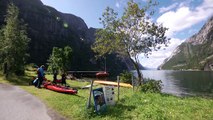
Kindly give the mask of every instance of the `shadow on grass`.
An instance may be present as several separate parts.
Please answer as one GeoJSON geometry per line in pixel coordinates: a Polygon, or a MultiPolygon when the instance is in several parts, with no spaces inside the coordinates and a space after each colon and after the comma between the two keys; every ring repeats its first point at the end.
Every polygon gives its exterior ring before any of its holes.
{"type": "Polygon", "coordinates": [[[33,77],[28,75],[22,76],[17,76],[13,75],[9,77],[6,81],[7,81],[14,85],[23,86],[29,86],[29,82],[33,80],[33,77]]]}
{"type": "Polygon", "coordinates": [[[91,112],[86,111],[88,112],[87,114],[87,118],[88,116],[90,120],[91,119],[97,117],[103,117],[110,116],[110,117],[118,119],[118,118],[121,119],[132,119],[132,117],[130,116],[125,116],[124,112],[126,111],[126,113],[129,111],[131,111],[135,109],[136,107],[137,106],[130,105],[126,105],[119,103],[114,106],[107,106],[106,111],[102,113],[98,113],[94,112],[94,108],[93,108],[89,110],[91,112]]]}

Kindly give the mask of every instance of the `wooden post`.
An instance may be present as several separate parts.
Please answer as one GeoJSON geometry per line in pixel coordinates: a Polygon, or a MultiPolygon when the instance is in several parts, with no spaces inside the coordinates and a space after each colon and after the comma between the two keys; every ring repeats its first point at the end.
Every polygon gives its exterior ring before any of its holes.
{"type": "Polygon", "coordinates": [[[93,86],[94,80],[92,78],[91,82],[90,91],[88,100],[87,105],[87,109],[89,109],[91,105],[91,99],[93,86]]]}
{"type": "Polygon", "coordinates": [[[119,76],[117,76],[118,88],[118,100],[119,102],[119,98],[120,90],[119,92],[120,88],[120,81],[119,76]]]}

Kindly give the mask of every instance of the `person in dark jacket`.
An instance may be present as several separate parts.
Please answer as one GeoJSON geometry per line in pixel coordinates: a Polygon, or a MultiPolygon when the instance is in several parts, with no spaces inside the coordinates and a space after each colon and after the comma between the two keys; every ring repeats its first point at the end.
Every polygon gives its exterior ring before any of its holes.
{"type": "Polygon", "coordinates": [[[53,77],[53,83],[55,83],[56,85],[57,81],[57,77],[58,71],[56,70],[54,70],[53,77]]]}
{"type": "Polygon", "coordinates": [[[66,74],[64,73],[60,76],[62,77],[61,79],[61,83],[63,86],[63,83],[66,87],[66,74]]]}
{"type": "Polygon", "coordinates": [[[40,68],[39,67],[37,71],[38,77],[38,81],[37,88],[41,88],[41,84],[42,84],[45,73],[44,75],[44,65],[41,65],[40,68]]]}

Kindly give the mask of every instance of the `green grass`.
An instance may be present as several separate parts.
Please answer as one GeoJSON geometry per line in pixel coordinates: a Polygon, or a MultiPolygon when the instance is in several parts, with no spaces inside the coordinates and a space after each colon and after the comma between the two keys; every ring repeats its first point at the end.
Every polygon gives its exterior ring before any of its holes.
{"type": "MultiPolygon", "coordinates": [[[[181,98],[170,95],[162,94],[147,93],[133,92],[132,89],[124,88],[120,88],[120,101],[114,106],[107,107],[107,111],[103,114],[99,115],[94,112],[94,108],[86,109],[86,106],[89,94],[89,90],[79,89],[78,94],[76,95],[71,95],[59,93],[44,89],[38,89],[32,86],[27,85],[31,78],[34,73],[29,73],[28,71],[28,76],[24,77],[13,77],[9,79],[9,82],[0,77],[0,83],[7,83],[17,85],[25,90],[41,99],[47,106],[55,110],[65,117],[69,119],[76,120],[88,120],[86,119],[101,120],[103,119],[108,120],[123,120],[127,119],[127,120],[131,119],[136,120],[192,120],[190,119],[197,120],[212,120],[213,116],[213,100],[199,97],[189,97],[181,98]]],[[[88,82],[83,82],[67,80],[70,86],[79,88],[89,84],[88,82]]],[[[52,75],[47,75],[47,79],[52,79],[52,75]]]]}

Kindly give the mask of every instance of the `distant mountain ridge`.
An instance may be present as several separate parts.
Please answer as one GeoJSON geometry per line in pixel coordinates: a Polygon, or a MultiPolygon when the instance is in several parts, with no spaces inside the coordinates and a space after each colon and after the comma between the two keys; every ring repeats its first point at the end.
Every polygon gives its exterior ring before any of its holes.
{"type": "MultiPolygon", "coordinates": [[[[11,1],[19,8],[20,12],[19,17],[23,19],[26,24],[28,25],[27,29],[28,35],[31,39],[29,46],[30,60],[29,58],[28,63],[35,63],[39,65],[46,64],[53,47],[63,47],[67,45],[71,46],[73,50],[73,55],[71,67],[71,70],[104,70],[104,61],[100,59],[101,60],[95,60],[95,55],[91,49],[91,45],[95,40],[95,33],[97,29],[93,28],[89,28],[86,24],[83,19],[74,15],[70,14],[62,13],[51,7],[43,5],[43,4],[40,0],[0,0],[0,27],[5,24],[4,19],[6,14],[6,10],[9,3],[11,1]]],[[[131,68],[133,69],[133,65],[131,63],[128,59],[122,60],[114,55],[109,55],[107,61],[107,70],[112,73],[118,73],[131,68]]]]}
{"type": "Polygon", "coordinates": [[[175,49],[170,57],[164,60],[164,63],[160,66],[158,67],[161,69],[166,69],[185,70],[190,70],[188,69],[197,70],[213,70],[213,16],[212,16],[201,29],[199,32],[188,39],[180,45],[175,49]]]}

